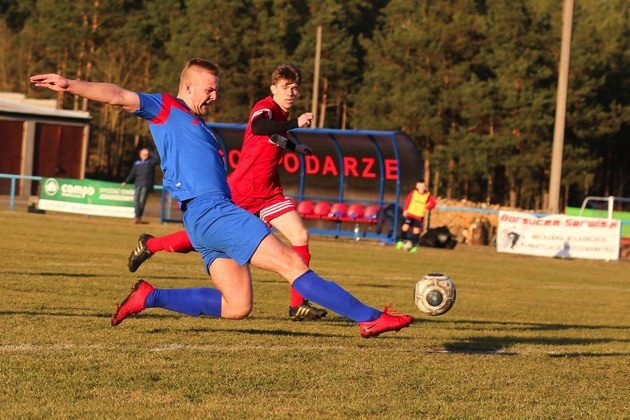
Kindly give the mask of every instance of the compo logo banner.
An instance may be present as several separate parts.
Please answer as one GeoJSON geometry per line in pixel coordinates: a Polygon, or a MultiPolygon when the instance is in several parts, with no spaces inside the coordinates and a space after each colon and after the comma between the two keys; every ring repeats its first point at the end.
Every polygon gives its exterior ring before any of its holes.
{"type": "Polygon", "coordinates": [[[129,218],[133,217],[133,204],[134,186],[122,186],[117,183],[85,179],[46,178],[42,180],[43,186],[41,190],[39,204],[40,209],[75,213],[129,218]]]}
{"type": "Polygon", "coordinates": [[[59,190],[59,184],[56,179],[52,178],[48,178],[50,179],[47,179],[44,185],[44,190],[47,195],[52,196],[56,195],[59,190]]]}

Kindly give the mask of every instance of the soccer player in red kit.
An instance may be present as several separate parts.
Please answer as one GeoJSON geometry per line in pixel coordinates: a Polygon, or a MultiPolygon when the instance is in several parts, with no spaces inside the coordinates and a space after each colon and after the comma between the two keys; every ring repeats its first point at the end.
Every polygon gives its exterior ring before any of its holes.
{"type": "MultiPolygon", "coordinates": [[[[235,170],[228,177],[233,202],[238,206],[256,215],[269,226],[273,226],[288,239],[292,247],[300,256],[305,264],[309,265],[311,257],[308,246],[309,234],[293,202],[284,196],[279,177],[278,165],[285,150],[293,151],[302,154],[311,154],[310,148],[305,145],[297,144],[286,138],[288,130],[308,126],[312,119],[312,113],[305,113],[294,119],[289,120],[289,112],[300,95],[301,73],[295,66],[284,64],[277,67],[272,73],[270,90],[271,95],[257,102],[250,113],[239,160],[235,170]]],[[[154,237],[148,234],[142,234],[135,249],[131,253],[129,259],[129,270],[134,273],[141,264],[155,253],[161,251],[185,253],[194,250],[186,231],[182,230],[173,234],[160,237],[154,237]]],[[[328,313],[324,310],[313,306],[292,287],[289,311],[289,317],[294,321],[323,318],[328,313]]]]}

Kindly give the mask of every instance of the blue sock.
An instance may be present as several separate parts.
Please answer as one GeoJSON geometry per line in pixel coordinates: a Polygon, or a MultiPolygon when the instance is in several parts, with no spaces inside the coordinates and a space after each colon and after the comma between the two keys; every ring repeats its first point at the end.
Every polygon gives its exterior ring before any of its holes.
{"type": "Polygon", "coordinates": [[[294,280],[293,287],[307,299],[332,310],[341,315],[349,318],[357,322],[371,321],[379,317],[381,312],[362,303],[348,292],[334,282],[325,280],[312,271],[309,270],[294,280]]]}
{"type": "Polygon", "coordinates": [[[147,298],[145,304],[146,307],[158,307],[192,316],[209,315],[216,317],[220,317],[221,313],[221,301],[222,295],[217,289],[207,288],[184,288],[182,289],[154,289],[147,298]]]}

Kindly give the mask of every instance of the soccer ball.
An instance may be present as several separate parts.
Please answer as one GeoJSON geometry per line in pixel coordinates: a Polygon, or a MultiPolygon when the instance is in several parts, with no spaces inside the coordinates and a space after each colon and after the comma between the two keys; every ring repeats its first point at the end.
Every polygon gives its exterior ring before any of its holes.
{"type": "Polygon", "coordinates": [[[403,244],[403,250],[409,252],[413,246],[413,243],[411,241],[406,240],[403,244]]]}
{"type": "Polygon", "coordinates": [[[441,315],[450,310],[454,303],[456,298],[456,289],[454,284],[447,274],[440,273],[427,273],[417,283],[415,287],[414,300],[416,305],[420,311],[429,315],[434,316],[441,315]]]}

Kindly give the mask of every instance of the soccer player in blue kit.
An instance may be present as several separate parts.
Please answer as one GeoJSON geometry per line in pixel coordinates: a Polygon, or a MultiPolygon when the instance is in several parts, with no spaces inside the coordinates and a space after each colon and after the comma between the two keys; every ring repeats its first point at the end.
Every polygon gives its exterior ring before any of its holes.
{"type": "Polygon", "coordinates": [[[306,298],[359,323],[360,334],[364,337],[373,337],[387,331],[397,331],[410,325],[414,317],[394,313],[387,308],[380,311],[364,304],[334,282],[325,280],[307,267],[297,253],[277,239],[260,219],[232,203],[225,170],[218,146],[201,116],[207,114],[210,104],[216,100],[220,81],[218,66],[207,60],[195,58],[189,61],[181,73],[177,97],[164,93],[153,94],[139,93],[112,84],[72,80],[57,74],[33,75],[30,80],[35,86],[73,94],[92,100],[118,106],[147,121],[160,156],[164,177],[164,186],[181,205],[185,227],[195,249],[202,255],[207,270],[217,288],[195,288],[157,289],[145,280],[138,280],[125,300],[117,308],[111,319],[112,326],[118,325],[129,316],[140,312],[147,308],[161,308],[193,316],[207,315],[233,319],[243,319],[251,312],[253,300],[251,275],[248,263],[260,268],[278,273],[306,298]]]}

